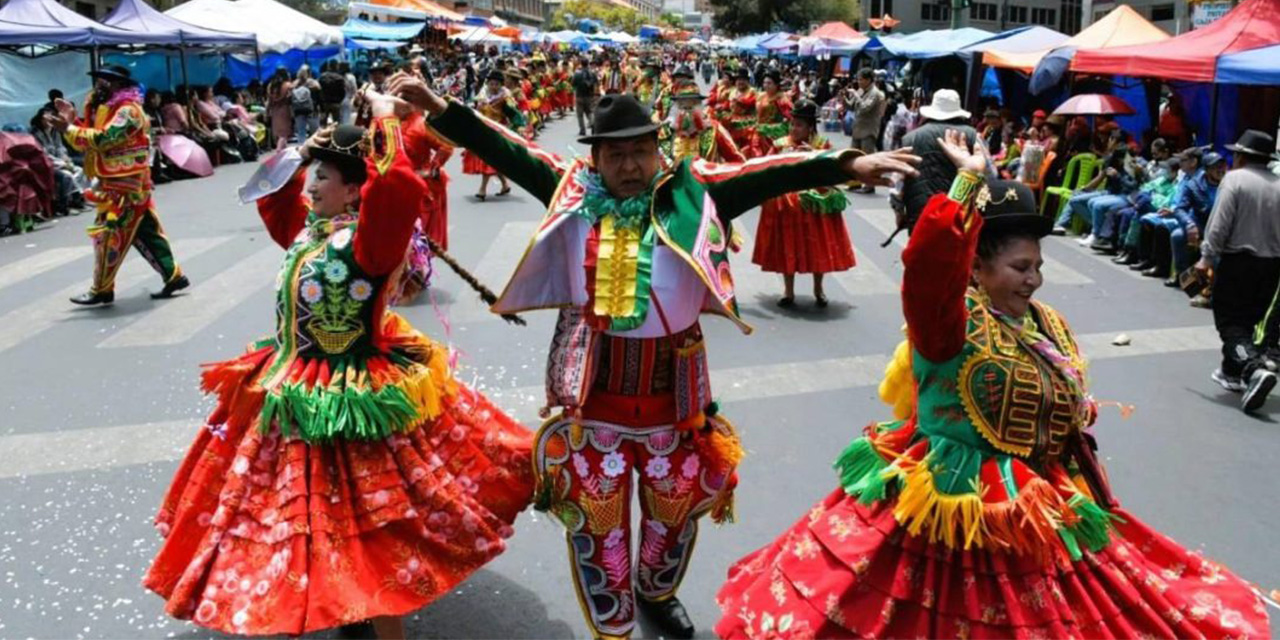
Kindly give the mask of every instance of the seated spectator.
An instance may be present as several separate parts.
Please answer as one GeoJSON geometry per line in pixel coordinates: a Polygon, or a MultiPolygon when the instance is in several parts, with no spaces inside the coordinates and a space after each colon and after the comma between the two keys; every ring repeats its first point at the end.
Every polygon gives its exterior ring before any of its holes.
{"type": "Polygon", "coordinates": [[[1145,174],[1152,177],[1144,182],[1138,193],[1130,197],[1129,205],[1112,211],[1110,215],[1115,218],[1116,238],[1112,240],[1119,252],[1112,262],[1127,266],[1135,265],[1142,261],[1139,249],[1141,225],[1137,222],[1140,217],[1169,207],[1176,187],[1180,161],[1175,158],[1166,158],[1158,169],[1146,169],[1145,174]]]}
{"type": "Polygon", "coordinates": [[[1042,170],[1048,147],[1042,136],[1040,128],[1030,126],[1025,133],[1025,138],[1020,144],[1022,149],[1019,157],[1013,160],[1009,166],[1010,175],[1022,182],[1029,184],[1034,184],[1038,182],[1042,170]]]}
{"type": "Polygon", "coordinates": [[[71,214],[78,214],[87,206],[83,193],[89,187],[89,182],[83,170],[70,156],[61,133],[48,123],[46,115],[58,113],[43,106],[32,119],[30,123],[31,133],[44,152],[53,169],[55,181],[54,206],[54,214],[64,216],[71,214]]]}
{"type": "Polygon", "coordinates": [[[1127,203],[1127,196],[1137,190],[1137,184],[1133,176],[1129,174],[1126,165],[1129,156],[1127,147],[1121,146],[1104,160],[1104,168],[1095,175],[1093,179],[1068,200],[1068,205],[1055,224],[1054,233],[1060,235],[1065,234],[1073,219],[1079,219],[1089,224],[1089,232],[1079,240],[1080,244],[1088,246],[1094,242],[1096,233],[1106,238],[1111,230],[1102,228],[1106,211],[1127,203]]]}
{"type": "Polygon", "coordinates": [[[1201,230],[1205,228],[1217,193],[1217,187],[1226,171],[1226,160],[1217,153],[1211,152],[1204,155],[1200,160],[1201,167],[1178,188],[1170,208],[1165,212],[1145,216],[1141,219],[1150,231],[1148,253],[1150,266],[1141,272],[1146,276],[1165,279],[1165,284],[1172,287],[1177,285],[1176,275],[1190,266],[1193,262],[1192,253],[1199,245],[1201,230]]]}
{"type": "Polygon", "coordinates": [[[194,92],[192,98],[200,122],[220,140],[228,143],[222,151],[225,159],[234,162],[245,160],[255,160],[257,156],[257,147],[248,128],[243,126],[235,118],[229,118],[226,112],[216,104],[211,87],[198,87],[194,92]]]}

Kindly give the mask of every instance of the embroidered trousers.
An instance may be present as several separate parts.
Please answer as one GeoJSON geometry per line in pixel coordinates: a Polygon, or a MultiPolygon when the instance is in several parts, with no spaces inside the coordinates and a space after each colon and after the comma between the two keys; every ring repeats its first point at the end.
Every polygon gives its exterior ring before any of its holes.
{"type": "Polygon", "coordinates": [[[130,246],[136,248],[167,284],[182,274],[174,258],[167,238],[155,211],[153,201],[149,193],[141,195],[112,192],[95,192],[91,195],[96,203],[97,212],[94,224],[87,229],[93,243],[95,253],[94,274],[91,293],[113,291],[116,277],[130,246]]]}

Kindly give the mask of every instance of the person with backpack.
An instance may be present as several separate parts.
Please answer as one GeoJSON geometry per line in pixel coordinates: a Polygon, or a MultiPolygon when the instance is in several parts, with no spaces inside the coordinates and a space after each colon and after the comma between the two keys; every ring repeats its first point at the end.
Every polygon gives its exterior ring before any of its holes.
{"type": "Polygon", "coordinates": [[[289,95],[290,103],[293,119],[293,132],[295,140],[300,144],[317,131],[319,123],[317,108],[321,88],[318,82],[312,78],[309,66],[304,65],[299,68],[289,95]]]}
{"type": "Polygon", "coordinates": [[[336,61],[328,61],[322,68],[322,72],[318,80],[322,101],[320,109],[320,125],[330,124],[342,124],[342,107],[347,95],[347,90],[345,78],[338,70],[336,61]]]}

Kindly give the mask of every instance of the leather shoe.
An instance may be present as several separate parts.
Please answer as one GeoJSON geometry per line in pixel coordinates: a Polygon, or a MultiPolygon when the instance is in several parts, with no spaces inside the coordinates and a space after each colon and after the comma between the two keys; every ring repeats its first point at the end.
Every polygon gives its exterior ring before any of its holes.
{"type": "Polygon", "coordinates": [[[638,610],[667,637],[679,640],[688,640],[694,638],[695,628],[685,609],[676,597],[672,597],[665,600],[656,602],[637,597],[638,610]]]}
{"type": "Polygon", "coordinates": [[[1130,254],[1126,252],[1122,252],[1117,255],[1110,260],[1115,264],[1120,265],[1125,265],[1129,264],[1130,254]]]}
{"type": "Polygon", "coordinates": [[[1163,281],[1163,285],[1172,288],[1176,288],[1180,286],[1177,278],[1169,278],[1163,281]]]}
{"type": "Polygon", "coordinates": [[[1155,278],[1166,278],[1168,272],[1156,266],[1152,266],[1152,267],[1142,271],[1141,273],[1143,276],[1155,278]]]}
{"type": "Polygon", "coordinates": [[[111,304],[114,300],[114,291],[104,291],[96,293],[89,292],[70,298],[70,301],[75,304],[85,306],[90,306],[111,304]]]}
{"type": "Polygon", "coordinates": [[[160,292],[151,294],[151,299],[165,299],[173,297],[174,293],[187,288],[190,286],[190,281],[184,274],[166,284],[160,292]]]}
{"type": "Polygon", "coordinates": [[[1129,269],[1135,271],[1144,271],[1154,266],[1150,261],[1146,260],[1141,260],[1136,263],[1129,266],[1129,269]]]}

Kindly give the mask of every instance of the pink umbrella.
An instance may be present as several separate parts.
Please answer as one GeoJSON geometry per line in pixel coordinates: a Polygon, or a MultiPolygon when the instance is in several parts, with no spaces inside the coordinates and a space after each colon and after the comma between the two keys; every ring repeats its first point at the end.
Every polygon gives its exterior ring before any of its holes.
{"type": "Polygon", "coordinates": [[[1134,109],[1122,99],[1111,95],[1101,94],[1083,94],[1072,97],[1054,110],[1053,115],[1127,115],[1135,113],[1134,109]]]}
{"type": "Polygon", "coordinates": [[[159,136],[159,148],[162,154],[178,167],[200,177],[206,177],[214,174],[214,168],[205,150],[194,141],[182,135],[167,134],[159,136]]]}

